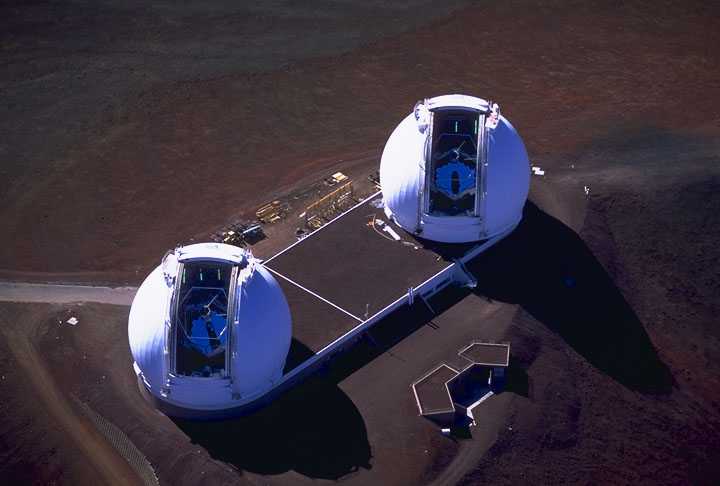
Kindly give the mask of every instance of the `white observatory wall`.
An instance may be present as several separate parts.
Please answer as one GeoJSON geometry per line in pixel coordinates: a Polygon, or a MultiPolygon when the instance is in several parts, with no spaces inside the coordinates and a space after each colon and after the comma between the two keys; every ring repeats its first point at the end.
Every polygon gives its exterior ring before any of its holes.
{"type": "Polygon", "coordinates": [[[164,333],[165,333],[166,304],[170,290],[166,283],[161,266],[158,266],[145,280],[139,288],[132,304],[129,316],[128,337],[132,355],[145,380],[154,390],[162,389],[163,383],[164,333]]]}
{"type": "Polygon", "coordinates": [[[486,231],[489,237],[493,236],[513,227],[520,221],[525,202],[528,196],[530,181],[530,168],[528,155],[523,142],[510,122],[501,116],[497,128],[491,132],[486,177],[486,189],[487,193],[485,211],[485,219],[486,231]]]}
{"type": "Polygon", "coordinates": [[[395,129],[388,140],[382,154],[380,165],[380,181],[386,206],[385,211],[388,216],[393,218],[402,228],[409,232],[413,232],[417,229],[419,205],[418,195],[420,186],[424,181],[424,169],[423,165],[425,141],[425,134],[420,132],[414,114],[410,113],[395,129]]]}
{"type": "Polygon", "coordinates": [[[268,388],[281,376],[289,350],[292,336],[290,311],[284,294],[275,280],[263,266],[257,265],[250,281],[242,284],[238,326],[232,339],[235,353],[232,374],[234,392],[239,392],[243,397],[260,392],[268,388]]]}

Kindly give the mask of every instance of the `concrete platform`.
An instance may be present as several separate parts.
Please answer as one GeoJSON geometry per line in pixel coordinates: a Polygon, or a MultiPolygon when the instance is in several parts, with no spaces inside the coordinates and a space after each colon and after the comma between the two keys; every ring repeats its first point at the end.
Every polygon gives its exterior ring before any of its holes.
{"type": "Polygon", "coordinates": [[[423,247],[422,243],[387,220],[381,208],[376,208],[369,204],[382,196],[375,195],[264,263],[278,280],[289,302],[293,324],[293,337],[317,354],[340,338],[363,324],[375,319],[394,304],[410,299],[409,295],[429,280],[452,267],[453,263],[434,251],[423,247]],[[398,242],[382,228],[387,225],[402,238],[398,242]]]}
{"type": "MultiPolygon", "coordinates": [[[[386,318],[406,306],[412,315],[421,311],[434,313],[427,299],[451,284],[474,287],[477,282],[463,264],[502,239],[505,234],[484,241],[462,245],[437,244],[416,238],[388,220],[383,211],[381,193],[377,193],[342,214],[319,229],[264,262],[264,266],[276,277],[288,301],[293,325],[293,339],[283,375],[267,394],[252,402],[240,404],[235,412],[261,407],[314,373],[320,372],[333,361],[356,344],[366,335],[374,342],[393,342],[393,336],[402,335],[409,330],[397,329],[398,319],[386,318]]],[[[404,322],[401,318],[400,325],[412,326],[415,322],[404,322]]]]}

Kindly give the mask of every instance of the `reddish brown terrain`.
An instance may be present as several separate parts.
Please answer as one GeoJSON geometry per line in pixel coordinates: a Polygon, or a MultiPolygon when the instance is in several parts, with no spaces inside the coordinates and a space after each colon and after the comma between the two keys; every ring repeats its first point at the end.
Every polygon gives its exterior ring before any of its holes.
{"type": "MultiPolygon", "coordinates": [[[[368,190],[366,176],[377,168],[386,138],[419,99],[447,93],[465,93],[496,101],[523,138],[533,164],[546,172],[533,178],[524,220],[514,234],[471,265],[480,283],[472,293],[452,289],[431,302],[438,316],[397,342],[389,331],[380,353],[365,342],[322,377],[313,378],[259,413],[228,423],[203,424],[173,421],[151,408],[139,394],[126,339],[128,307],[96,303],[40,304],[0,301],[0,484],[153,484],[233,484],[451,484],[708,485],[720,483],[720,141],[720,7],[707,1],[507,2],[344,2],[277,3],[219,2],[92,2],[56,3],[4,2],[0,8],[0,159],[0,279],[11,281],[138,285],[170,247],[205,239],[230,220],[251,217],[257,207],[342,170],[368,190]],[[445,438],[437,425],[418,416],[410,384],[472,338],[511,342],[511,385],[477,409],[477,425],[445,438]]],[[[265,259],[291,242],[304,201],[284,221],[265,227],[268,237],[252,249],[265,259]]],[[[398,314],[390,324],[401,327],[410,316],[398,314]]]]}

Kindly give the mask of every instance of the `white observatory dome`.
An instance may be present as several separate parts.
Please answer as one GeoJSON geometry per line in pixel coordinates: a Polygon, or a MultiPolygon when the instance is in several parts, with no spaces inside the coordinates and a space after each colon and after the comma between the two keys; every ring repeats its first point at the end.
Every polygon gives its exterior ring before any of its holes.
{"type": "Polygon", "coordinates": [[[239,407],[267,393],[282,376],[291,341],[291,322],[288,304],[280,287],[268,271],[247,251],[230,245],[211,243],[201,243],[178,248],[167,253],[161,264],[147,277],[138,290],[130,310],[128,332],[136,373],[156,404],[171,415],[193,416],[189,411],[221,411],[239,407]]]}
{"type": "Polygon", "coordinates": [[[383,151],[380,167],[380,180],[384,198],[386,214],[405,230],[432,241],[451,243],[473,242],[507,234],[515,228],[520,220],[529,189],[530,177],[529,159],[523,143],[513,126],[499,112],[498,105],[475,97],[455,94],[436,97],[418,102],[413,112],[400,123],[391,135],[383,151]]]}

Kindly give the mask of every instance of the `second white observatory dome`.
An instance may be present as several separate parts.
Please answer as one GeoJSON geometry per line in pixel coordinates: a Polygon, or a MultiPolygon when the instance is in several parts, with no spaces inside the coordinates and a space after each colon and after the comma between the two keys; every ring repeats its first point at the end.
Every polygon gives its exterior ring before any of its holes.
{"type": "Polygon", "coordinates": [[[153,403],[169,415],[184,418],[216,418],[246,407],[271,391],[281,379],[292,336],[290,313],[284,294],[271,274],[246,250],[224,244],[200,243],[178,248],[167,253],[162,262],[146,279],[139,288],[130,311],[128,329],[129,342],[137,375],[153,403]]]}
{"type": "Polygon", "coordinates": [[[457,94],[440,96],[418,102],[413,111],[398,126],[391,135],[383,151],[380,167],[380,178],[387,216],[405,230],[432,241],[451,243],[473,242],[506,235],[515,228],[521,219],[530,184],[530,169],[528,156],[523,143],[513,126],[499,112],[498,105],[475,97],[457,94]]]}

